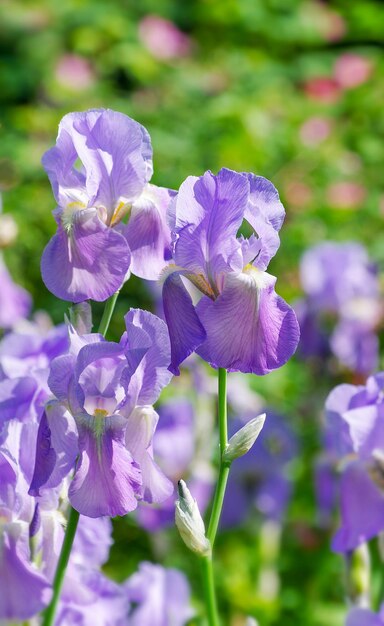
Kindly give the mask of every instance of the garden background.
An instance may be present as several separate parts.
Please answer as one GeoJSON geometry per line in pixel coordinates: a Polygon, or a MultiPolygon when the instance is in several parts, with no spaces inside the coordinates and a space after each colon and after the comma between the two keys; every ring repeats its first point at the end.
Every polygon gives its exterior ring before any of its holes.
{"type": "MultiPolygon", "coordinates": [[[[155,171],[152,183],[177,189],[188,175],[201,175],[207,168],[216,173],[222,166],[267,176],[279,190],[287,215],[281,234],[281,248],[268,270],[278,278],[278,292],[291,304],[303,295],[299,275],[299,258],[309,247],[324,240],[361,242],[382,271],[384,264],[384,141],[384,61],[383,56],[384,10],[381,2],[358,0],[326,2],[291,0],[156,0],[99,2],[91,0],[0,0],[0,187],[4,212],[13,215],[20,231],[16,242],[3,254],[14,279],[32,293],[35,310],[46,309],[55,323],[60,323],[68,306],[49,293],[41,281],[39,265],[41,252],[56,228],[50,212],[55,208],[49,182],[40,162],[43,152],[54,144],[59,121],[66,112],[98,107],[112,108],[133,117],[147,128],[153,141],[155,171]]],[[[256,510],[241,526],[220,532],[215,556],[220,600],[232,625],[242,624],[241,614],[255,615],[262,626],[337,626],[345,621],[344,561],[330,550],[330,539],[337,525],[337,513],[325,524],[319,513],[315,491],[315,467],[322,449],[322,408],[328,392],[340,381],[361,382],[337,363],[304,362],[295,356],[285,367],[263,378],[249,377],[251,387],[263,397],[261,402],[283,416],[297,436],[299,453],[286,469],[294,486],[279,538],[256,510]]],[[[154,560],[186,571],[197,598],[201,595],[197,563],[172,528],[150,536],[129,516],[115,523],[115,544],[105,571],[119,581],[134,571],[141,560],[154,560]]],[[[130,305],[153,309],[152,290],[133,276],[121,291],[109,338],[117,338],[123,330],[123,315],[130,305]]],[[[373,578],[374,591],[380,587],[379,578],[373,578]]]]}

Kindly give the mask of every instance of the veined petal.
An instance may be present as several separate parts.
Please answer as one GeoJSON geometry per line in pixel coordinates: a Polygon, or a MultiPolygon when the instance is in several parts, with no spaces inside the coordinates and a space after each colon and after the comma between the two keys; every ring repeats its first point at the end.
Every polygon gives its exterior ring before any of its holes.
{"type": "Polygon", "coordinates": [[[224,290],[214,302],[205,296],[201,299],[196,308],[197,313],[207,333],[207,340],[195,351],[214,367],[221,367],[233,371],[251,372],[259,375],[263,375],[283,365],[294,354],[299,338],[299,326],[293,309],[280,297],[274,291],[276,278],[252,267],[240,274],[227,274],[224,290]]]}
{"type": "Polygon", "coordinates": [[[41,270],[44,283],[51,292],[59,298],[75,302],[80,302],[87,299],[98,301],[104,301],[120,288],[124,281],[130,264],[130,253],[128,245],[124,237],[114,230],[109,228],[98,218],[96,208],[75,212],[67,233],[60,222],[57,231],[44,250],[41,262],[41,270]]]}
{"type": "Polygon", "coordinates": [[[279,247],[280,241],[278,233],[284,220],[285,214],[284,208],[279,198],[279,194],[273,184],[268,180],[261,176],[257,176],[251,173],[244,174],[248,178],[250,185],[250,192],[248,204],[243,217],[249,222],[259,237],[261,248],[255,263],[256,267],[263,271],[267,268],[270,260],[275,254],[279,247]]]}
{"type": "Polygon", "coordinates": [[[172,373],[176,375],[180,373],[179,366],[206,338],[206,332],[196,312],[189,294],[185,288],[178,272],[172,272],[165,280],[163,286],[163,302],[164,314],[168,327],[171,344],[171,364],[169,368],[172,373]]]}
{"type": "Polygon", "coordinates": [[[88,202],[87,206],[103,206],[107,209],[109,222],[121,198],[130,203],[139,196],[146,183],[152,175],[152,149],[149,135],[145,128],[124,114],[106,109],[97,109],[67,114],[61,121],[56,145],[43,156],[43,164],[48,173],[55,195],[60,206],[64,207],[69,199],[87,196],[88,202]],[[86,174],[79,172],[74,166],[77,157],[81,160],[86,174]]]}
{"type": "Polygon", "coordinates": [[[135,275],[148,280],[157,280],[161,272],[171,257],[171,232],[166,220],[167,209],[171,199],[177,193],[171,190],[152,185],[148,185],[140,197],[133,203],[128,223],[123,229],[123,233],[128,243],[132,256],[130,271],[135,275]]]}
{"type": "Polygon", "coordinates": [[[124,419],[117,416],[103,418],[87,418],[82,424],[78,423],[80,435],[79,444],[81,454],[74,478],[69,489],[69,498],[73,507],[82,514],[93,517],[124,515],[137,507],[137,501],[134,495],[140,491],[141,479],[140,471],[125,446],[124,437],[124,419]]]}
{"type": "Polygon", "coordinates": [[[249,183],[246,177],[236,172],[223,168],[215,177],[209,170],[201,177],[188,177],[181,187],[172,207],[174,215],[174,231],[176,236],[174,258],[177,265],[187,269],[192,273],[202,274],[212,286],[217,285],[222,274],[232,270],[240,271],[243,265],[240,244],[235,237],[242,222],[249,195],[249,183]]]}

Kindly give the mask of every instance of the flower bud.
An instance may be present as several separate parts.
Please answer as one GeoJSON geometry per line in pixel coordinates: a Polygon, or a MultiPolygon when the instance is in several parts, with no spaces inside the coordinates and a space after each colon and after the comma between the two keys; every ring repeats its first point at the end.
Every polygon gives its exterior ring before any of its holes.
{"type": "Polygon", "coordinates": [[[196,500],[192,496],[184,481],[180,480],[178,484],[178,488],[179,498],[176,502],[175,521],[177,527],[184,542],[189,549],[201,556],[208,556],[211,552],[211,548],[210,541],[206,538],[204,522],[199,511],[196,500]]]}
{"type": "Polygon", "coordinates": [[[91,333],[92,329],[92,311],[90,303],[88,301],[84,301],[77,304],[72,305],[69,310],[70,322],[76,330],[79,335],[87,334],[91,333]]]}
{"type": "Polygon", "coordinates": [[[263,427],[266,417],[265,413],[258,416],[250,421],[231,437],[225,450],[223,456],[223,463],[230,463],[235,459],[244,455],[248,452],[255,442],[263,427]]]}

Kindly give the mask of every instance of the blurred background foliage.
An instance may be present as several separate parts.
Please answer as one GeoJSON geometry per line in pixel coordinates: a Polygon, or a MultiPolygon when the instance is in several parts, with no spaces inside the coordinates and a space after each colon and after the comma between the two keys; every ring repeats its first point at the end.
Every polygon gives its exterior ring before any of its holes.
{"type": "MultiPolygon", "coordinates": [[[[324,239],[361,241],[380,267],[384,262],[384,171],[384,62],[383,55],[384,11],[381,1],[365,0],[334,1],[276,0],[107,0],[0,0],[0,183],[4,212],[12,213],[20,229],[17,244],[5,251],[5,258],[15,280],[31,291],[36,309],[45,308],[57,324],[68,306],[49,294],[40,279],[39,260],[43,249],[56,228],[50,212],[55,206],[49,183],[40,161],[43,152],[54,144],[60,118],[69,111],[106,107],[121,111],[141,122],[151,134],[154,151],[154,183],[177,189],[186,176],[210,169],[216,173],[222,166],[267,176],[277,187],[287,211],[280,251],[270,265],[270,272],[278,277],[278,292],[291,302],[301,294],[298,270],[300,255],[310,246],[324,239]]],[[[218,541],[218,576],[221,598],[233,625],[242,624],[240,614],[256,615],[261,625],[334,626],[344,623],[343,561],[329,550],[330,529],[322,529],[317,522],[313,483],[313,454],[319,449],[318,418],[326,394],[344,375],[331,381],[321,369],[315,372],[295,359],[283,369],[251,383],[267,403],[288,416],[300,438],[302,454],[293,465],[295,492],[278,550],[253,519],[242,531],[225,531],[218,541]],[[281,577],[280,590],[269,596],[260,574],[273,570],[281,577]]],[[[164,534],[150,540],[130,518],[116,524],[116,542],[107,571],[118,579],[135,570],[138,560],[163,558],[167,564],[180,567],[190,574],[197,597],[199,593],[198,573],[193,557],[187,554],[178,539],[164,534]]],[[[117,309],[122,315],[129,305],[151,307],[151,296],[142,282],[132,278],[125,286],[117,309]]],[[[116,314],[112,333],[119,334],[123,321],[116,314]]]]}

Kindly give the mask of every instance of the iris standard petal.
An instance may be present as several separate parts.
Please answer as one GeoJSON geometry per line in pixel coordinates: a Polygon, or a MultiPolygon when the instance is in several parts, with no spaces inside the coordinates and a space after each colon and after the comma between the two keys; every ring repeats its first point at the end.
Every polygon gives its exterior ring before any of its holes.
{"type": "Polygon", "coordinates": [[[183,284],[179,273],[175,272],[169,275],[165,280],[163,286],[163,302],[164,314],[168,327],[171,344],[171,363],[169,368],[172,373],[177,375],[180,373],[179,366],[206,338],[206,332],[196,312],[189,294],[183,284]]]}
{"type": "Polygon", "coordinates": [[[223,168],[215,177],[209,170],[201,177],[188,177],[181,187],[172,207],[174,215],[174,232],[176,237],[174,251],[174,260],[178,266],[188,269],[192,274],[202,274],[215,290],[221,274],[230,271],[241,271],[243,264],[240,244],[235,237],[242,222],[249,195],[249,183],[246,177],[236,172],[223,168]]]}
{"type": "Polygon", "coordinates": [[[43,164],[48,174],[59,205],[63,207],[73,198],[82,198],[85,192],[88,201],[86,206],[103,206],[107,209],[109,221],[112,219],[113,213],[121,199],[126,202],[131,202],[138,197],[152,174],[152,149],[149,135],[144,127],[124,114],[106,109],[96,109],[78,113],[70,113],[63,118],[59,126],[59,133],[56,146],[47,152],[43,158],[43,164]],[[78,157],[84,166],[84,174],[75,168],[74,163],[78,157]]]}
{"type": "Polygon", "coordinates": [[[98,301],[104,301],[120,288],[124,281],[130,264],[130,253],[127,242],[121,234],[109,228],[98,218],[96,209],[89,209],[75,212],[67,231],[60,222],[57,233],[50,241],[44,250],[41,262],[42,278],[47,288],[58,298],[75,302],[80,302],[87,299],[98,301]]]}
{"type": "Polygon", "coordinates": [[[85,418],[84,422],[78,426],[80,435],[79,442],[80,456],[75,475],[69,489],[69,498],[73,507],[82,514],[93,517],[124,515],[137,507],[137,501],[135,495],[139,491],[141,483],[140,471],[125,446],[123,425],[124,419],[117,416],[113,416],[109,418],[85,418]]]}
{"type": "Polygon", "coordinates": [[[347,620],[345,626],[383,626],[384,622],[382,618],[378,614],[374,613],[368,609],[358,608],[354,608],[348,613],[347,620]]]}
{"type": "Polygon", "coordinates": [[[207,333],[207,340],[195,351],[214,367],[263,375],[283,365],[294,353],[298,343],[300,331],[294,311],[274,290],[276,280],[273,276],[252,267],[240,274],[229,274],[226,278],[224,290],[215,301],[203,296],[196,308],[197,314],[207,333]]]}
{"type": "Polygon", "coordinates": [[[140,197],[133,203],[128,223],[122,230],[131,251],[132,258],[130,270],[133,274],[147,280],[157,280],[165,266],[171,258],[171,233],[167,221],[167,211],[171,198],[175,195],[174,191],[152,185],[148,185],[140,197]]]}
{"type": "Polygon", "coordinates": [[[285,210],[280,200],[277,190],[271,182],[262,176],[257,176],[251,173],[244,174],[248,178],[250,185],[250,189],[249,200],[243,217],[248,221],[257,234],[260,241],[260,251],[254,265],[264,272],[267,267],[271,258],[274,256],[280,245],[280,241],[278,233],[283,223],[285,215],[285,210]]]}
{"type": "Polygon", "coordinates": [[[140,329],[146,333],[149,339],[148,348],[138,366],[135,374],[141,378],[140,391],[137,400],[137,404],[141,405],[152,404],[157,400],[162,389],[169,383],[172,376],[168,368],[171,361],[171,347],[168,329],[165,322],[152,313],[138,309],[131,309],[124,317],[127,331],[128,345],[130,344],[133,333],[140,329]]]}

